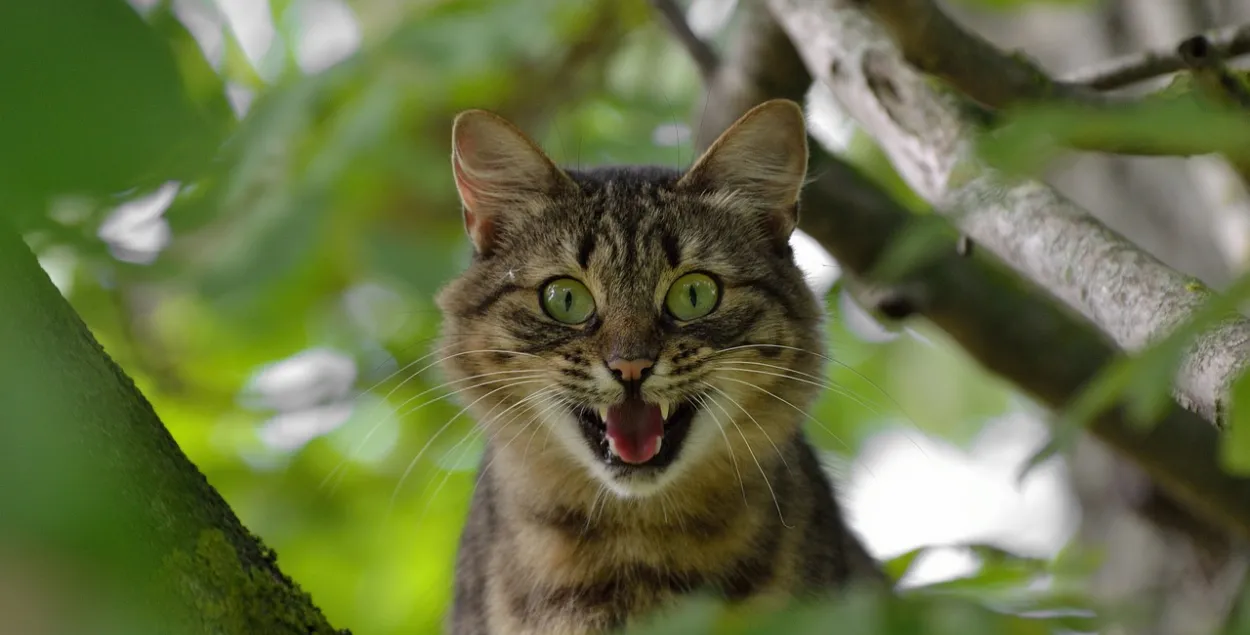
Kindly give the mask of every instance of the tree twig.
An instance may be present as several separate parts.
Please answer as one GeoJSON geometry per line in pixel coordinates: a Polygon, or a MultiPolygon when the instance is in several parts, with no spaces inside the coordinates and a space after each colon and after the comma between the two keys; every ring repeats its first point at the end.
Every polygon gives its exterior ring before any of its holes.
{"type": "Polygon", "coordinates": [[[1250,110],[1250,93],[1245,84],[1226,66],[1224,58],[1206,37],[1199,34],[1184,41],[1177,47],[1177,55],[1194,78],[1198,90],[1215,102],[1232,106],[1242,110],[1250,110]]]}
{"type": "MultiPolygon", "coordinates": [[[[1064,81],[1075,84],[1081,84],[1097,90],[1113,90],[1185,69],[1186,65],[1178,54],[1177,47],[1167,49],[1149,50],[1106,61],[1065,75],[1064,81]]],[[[1235,25],[1210,32],[1203,35],[1210,43],[1212,51],[1223,59],[1229,59],[1250,53],[1250,25],[1235,25]]]]}
{"type": "Polygon", "coordinates": [[[890,35],[907,61],[919,69],[949,82],[970,98],[990,107],[1001,108],[1022,101],[1034,101],[1053,98],[1093,102],[1104,101],[1102,96],[1080,84],[1054,81],[1044,70],[1020,54],[1007,55],[979,35],[963,28],[946,14],[933,0],[850,0],[851,4],[872,15],[890,35]]]}
{"type": "Polygon", "coordinates": [[[657,12],[661,14],[677,39],[685,48],[705,81],[711,78],[719,66],[719,60],[715,51],[692,30],[681,7],[673,0],[651,0],[651,4],[657,12]]]}

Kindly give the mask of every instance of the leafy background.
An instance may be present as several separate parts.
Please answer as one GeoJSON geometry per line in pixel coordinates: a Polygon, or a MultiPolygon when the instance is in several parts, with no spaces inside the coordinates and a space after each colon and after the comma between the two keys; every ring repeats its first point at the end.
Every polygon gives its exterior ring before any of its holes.
{"type": "MultiPolygon", "coordinates": [[[[365,635],[437,631],[450,597],[454,552],[483,442],[429,364],[439,318],[430,298],[468,258],[448,162],[449,123],[459,109],[488,108],[503,113],[536,136],[555,159],[564,164],[647,163],[684,166],[693,156],[688,125],[702,92],[697,72],[644,0],[477,0],[400,2],[379,0],[47,0],[0,3],[0,197],[53,279],[110,354],[135,378],[181,446],[335,624],[365,635]]],[[[879,557],[915,592],[888,613],[862,597],[785,615],[786,632],[821,632],[835,621],[854,632],[1030,633],[1093,628],[1083,580],[1098,562],[1097,548],[1070,542],[1080,517],[1060,456],[1018,481],[1019,468],[1045,442],[1043,411],[971,362],[938,332],[919,322],[893,331],[876,324],[840,291],[836,264],[802,235],[797,240],[816,289],[828,292],[831,388],[814,411],[811,433],[832,464],[853,522],[879,557]]],[[[813,113],[817,134],[920,211],[921,206],[868,138],[831,113],[813,113]]],[[[692,632],[716,622],[728,632],[781,632],[765,618],[730,614],[698,601],[656,627],[654,632],[692,632]]],[[[731,17],[732,2],[695,2],[690,14],[697,27],[711,33],[731,17]]]]}

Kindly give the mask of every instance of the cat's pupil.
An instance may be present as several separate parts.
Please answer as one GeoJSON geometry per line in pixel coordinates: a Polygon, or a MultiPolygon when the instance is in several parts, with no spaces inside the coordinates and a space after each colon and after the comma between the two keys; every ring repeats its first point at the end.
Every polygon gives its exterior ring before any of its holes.
{"type": "Polygon", "coordinates": [[[566,291],[564,301],[564,305],[565,311],[570,311],[573,301],[572,295],[571,291],[566,291]]]}
{"type": "Polygon", "coordinates": [[[690,303],[692,307],[697,307],[698,303],[697,298],[697,292],[695,286],[692,285],[688,287],[688,291],[690,299],[690,303]]]}

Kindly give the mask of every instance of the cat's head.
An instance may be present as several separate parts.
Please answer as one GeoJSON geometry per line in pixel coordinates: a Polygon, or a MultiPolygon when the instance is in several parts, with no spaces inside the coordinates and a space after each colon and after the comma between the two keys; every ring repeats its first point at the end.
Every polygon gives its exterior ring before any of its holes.
{"type": "Polygon", "coordinates": [[[604,168],[583,172],[559,169],[517,127],[485,111],[466,111],[455,120],[453,135],[453,168],[468,234],[477,252],[470,267],[442,291],[438,300],[444,315],[444,367],[496,447],[528,446],[534,433],[558,438],[563,460],[579,463],[594,477],[622,496],[645,496],[676,482],[700,461],[734,462],[743,474],[755,473],[753,461],[775,461],[776,447],[792,438],[819,388],[821,311],[789,247],[808,158],[803,113],[793,102],[777,100],[755,107],[725,132],[688,171],[653,168],[604,168]]]}

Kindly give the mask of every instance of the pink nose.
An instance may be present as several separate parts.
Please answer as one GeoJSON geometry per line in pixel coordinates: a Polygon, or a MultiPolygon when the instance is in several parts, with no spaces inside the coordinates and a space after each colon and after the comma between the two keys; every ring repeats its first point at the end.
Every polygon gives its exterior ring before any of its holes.
{"type": "Polygon", "coordinates": [[[653,365],[653,361],[646,359],[621,359],[617,358],[608,362],[608,368],[618,374],[620,379],[624,381],[639,381],[644,378],[644,373],[650,369],[653,365]]]}

